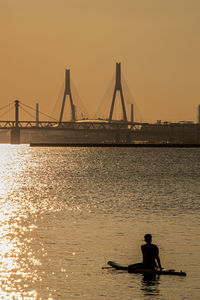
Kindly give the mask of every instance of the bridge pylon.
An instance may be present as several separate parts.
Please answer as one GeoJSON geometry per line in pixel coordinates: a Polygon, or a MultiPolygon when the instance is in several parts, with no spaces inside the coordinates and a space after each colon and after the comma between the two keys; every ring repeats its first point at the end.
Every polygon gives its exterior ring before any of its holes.
{"type": "Polygon", "coordinates": [[[73,103],[71,91],[70,82],[70,69],[66,69],[65,72],[65,89],[62,104],[60,115],[59,122],[62,122],[63,118],[63,116],[65,105],[67,95],[69,95],[69,98],[71,110],[71,121],[75,121],[76,120],[75,113],[75,105],[73,103]]]}
{"type": "Polygon", "coordinates": [[[19,119],[19,100],[15,100],[15,123],[14,121],[15,125],[14,127],[11,131],[11,144],[20,144],[20,136],[19,119]]]}
{"type": "Polygon", "coordinates": [[[19,100],[15,100],[15,126],[17,129],[19,122],[19,100]]]}
{"type": "Polygon", "coordinates": [[[112,119],[113,113],[116,97],[117,91],[121,92],[120,93],[121,102],[123,115],[123,121],[127,121],[127,117],[125,105],[123,93],[122,89],[121,80],[121,63],[116,63],[116,75],[115,86],[112,101],[109,117],[109,121],[113,120],[112,119]]]}

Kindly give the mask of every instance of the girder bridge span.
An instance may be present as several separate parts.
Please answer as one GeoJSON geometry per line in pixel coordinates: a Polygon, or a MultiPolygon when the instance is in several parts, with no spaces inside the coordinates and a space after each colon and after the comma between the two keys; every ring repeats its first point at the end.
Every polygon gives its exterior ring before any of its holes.
{"type": "Polygon", "coordinates": [[[44,121],[18,121],[16,125],[16,121],[0,121],[0,129],[17,129],[15,128],[22,129],[52,129],[57,130],[62,129],[91,129],[100,130],[105,129],[110,130],[115,129],[113,130],[120,129],[118,130],[128,129],[133,130],[136,128],[134,127],[143,126],[147,124],[147,123],[134,122],[126,121],[106,121],[92,120],[84,121],[80,120],[82,121],[68,122],[44,121]]]}

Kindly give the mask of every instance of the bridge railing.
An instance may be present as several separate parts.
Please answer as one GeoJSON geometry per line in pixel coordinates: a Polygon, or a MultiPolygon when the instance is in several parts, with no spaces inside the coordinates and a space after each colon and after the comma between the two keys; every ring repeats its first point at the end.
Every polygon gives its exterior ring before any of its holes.
{"type": "MultiPolygon", "coordinates": [[[[132,122],[116,121],[99,121],[97,120],[91,121],[86,121],[67,122],[45,121],[18,121],[17,128],[26,129],[58,129],[96,129],[94,130],[103,129],[107,130],[128,129],[134,129],[135,126],[141,125],[145,125],[145,123],[132,122]]],[[[16,128],[16,121],[0,121],[0,129],[11,129],[16,128]]]]}

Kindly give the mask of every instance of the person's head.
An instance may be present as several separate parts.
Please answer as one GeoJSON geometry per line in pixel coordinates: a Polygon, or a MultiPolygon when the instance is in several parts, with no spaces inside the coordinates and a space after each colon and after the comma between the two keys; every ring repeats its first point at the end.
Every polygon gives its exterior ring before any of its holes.
{"type": "Polygon", "coordinates": [[[150,243],[151,243],[152,239],[152,235],[150,234],[145,234],[144,238],[145,242],[150,243]]]}

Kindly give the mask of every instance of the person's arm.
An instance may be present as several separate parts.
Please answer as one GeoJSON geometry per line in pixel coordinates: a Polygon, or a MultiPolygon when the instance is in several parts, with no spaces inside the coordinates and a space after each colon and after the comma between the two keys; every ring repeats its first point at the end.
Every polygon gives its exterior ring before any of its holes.
{"type": "Polygon", "coordinates": [[[145,256],[144,245],[142,245],[141,248],[143,259],[143,264],[145,260],[145,256]]]}
{"type": "Polygon", "coordinates": [[[159,268],[162,269],[160,259],[158,255],[156,259],[156,260],[159,268]]]}
{"type": "Polygon", "coordinates": [[[157,246],[156,245],[157,251],[156,261],[157,263],[159,268],[162,269],[160,260],[159,255],[159,251],[157,246]]]}

